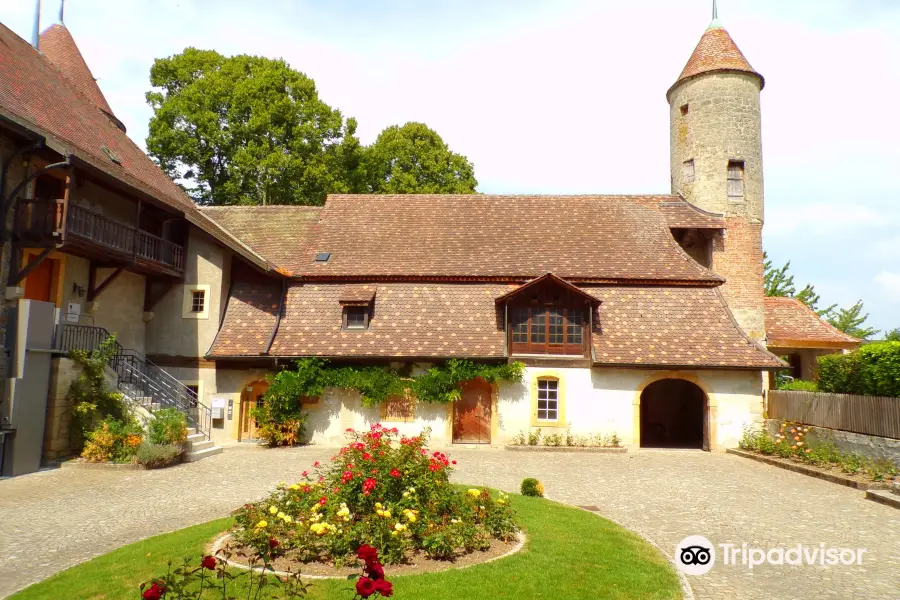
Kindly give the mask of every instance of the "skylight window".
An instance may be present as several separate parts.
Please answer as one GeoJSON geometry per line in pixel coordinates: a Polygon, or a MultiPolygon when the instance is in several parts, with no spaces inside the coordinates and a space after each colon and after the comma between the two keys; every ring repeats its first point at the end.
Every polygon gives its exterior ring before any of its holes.
{"type": "Polygon", "coordinates": [[[318,252],[315,257],[315,262],[319,263],[323,263],[327,262],[330,258],[331,254],[330,252],[318,252]]]}
{"type": "Polygon", "coordinates": [[[110,160],[116,164],[121,164],[121,159],[115,151],[104,145],[100,147],[104,153],[110,160]]]}

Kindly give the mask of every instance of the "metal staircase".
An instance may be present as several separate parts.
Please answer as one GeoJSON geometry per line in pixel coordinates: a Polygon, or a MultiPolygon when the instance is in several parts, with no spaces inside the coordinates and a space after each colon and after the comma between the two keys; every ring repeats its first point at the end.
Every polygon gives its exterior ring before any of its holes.
{"type": "MultiPolygon", "coordinates": [[[[189,437],[192,447],[199,450],[209,450],[212,445],[197,447],[202,436],[202,440],[210,440],[212,413],[210,407],[202,403],[191,390],[167,372],[138,352],[124,348],[116,341],[116,352],[108,364],[117,374],[117,388],[131,400],[152,413],[162,408],[173,408],[185,414],[188,425],[193,431],[189,437]]],[[[67,324],[58,324],[54,349],[65,352],[73,350],[94,351],[111,335],[106,329],[101,327],[67,324]]]]}

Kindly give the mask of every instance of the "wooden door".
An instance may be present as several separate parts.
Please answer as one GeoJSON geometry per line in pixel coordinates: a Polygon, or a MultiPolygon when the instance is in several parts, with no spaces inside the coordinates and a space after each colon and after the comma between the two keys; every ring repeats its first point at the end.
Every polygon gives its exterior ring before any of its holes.
{"type": "MultiPolygon", "coordinates": [[[[52,293],[55,261],[46,257],[38,266],[29,273],[25,280],[25,293],[24,298],[27,299],[48,302],[53,302],[52,293]]],[[[34,260],[34,257],[29,257],[29,260],[34,260]]]]}
{"type": "Polygon", "coordinates": [[[461,384],[462,389],[461,398],[454,403],[453,426],[453,443],[475,443],[490,444],[491,438],[492,388],[484,379],[476,379],[461,384]]]}
{"type": "Polygon", "coordinates": [[[251,409],[263,404],[263,396],[270,385],[264,381],[258,381],[246,386],[242,392],[241,401],[241,416],[239,436],[239,440],[255,439],[258,425],[256,421],[250,414],[251,409]]]}

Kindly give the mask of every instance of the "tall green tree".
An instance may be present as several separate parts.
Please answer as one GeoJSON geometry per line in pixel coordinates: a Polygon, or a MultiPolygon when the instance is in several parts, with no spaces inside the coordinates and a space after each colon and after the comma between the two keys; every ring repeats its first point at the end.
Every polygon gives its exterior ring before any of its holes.
{"type": "Polygon", "coordinates": [[[473,166],[466,157],[453,152],[437,133],[422,123],[409,122],[402,126],[391,126],[382,131],[374,143],[364,149],[361,162],[360,192],[397,194],[412,193],[450,193],[463,194],[474,193],[477,185],[473,166]]]}
{"type": "Polygon", "coordinates": [[[886,333],[885,338],[884,336],[885,341],[889,341],[900,342],[900,327],[898,327],[886,333]]]}
{"type": "Polygon", "coordinates": [[[848,309],[842,308],[830,311],[825,317],[831,325],[849,335],[862,339],[868,339],[880,331],[870,327],[863,326],[868,318],[868,313],[863,314],[863,301],[859,300],[858,302],[848,309]]]}
{"type": "Polygon", "coordinates": [[[347,119],[320,99],[313,80],[293,69],[283,60],[244,55],[226,57],[214,51],[187,48],[180,54],[156,60],[151,70],[151,90],[145,97],[154,111],[147,140],[148,151],[164,171],[179,182],[199,204],[323,204],[326,193],[349,191],[348,169],[356,169],[360,144],[355,137],[356,121],[347,119]]]}
{"type": "Polygon", "coordinates": [[[779,268],[775,268],[772,261],[764,251],[764,280],[765,296],[771,296],[792,297],[800,300],[821,316],[832,312],[837,305],[832,305],[823,309],[818,309],[818,304],[821,299],[813,285],[808,284],[797,293],[794,278],[790,271],[791,262],[789,261],[779,268]]]}

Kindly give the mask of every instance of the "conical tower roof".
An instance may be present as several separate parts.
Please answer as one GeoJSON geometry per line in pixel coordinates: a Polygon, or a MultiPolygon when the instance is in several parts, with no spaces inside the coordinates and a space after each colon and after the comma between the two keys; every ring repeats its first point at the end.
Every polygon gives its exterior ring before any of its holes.
{"type": "Polygon", "coordinates": [[[114,116],[112,111],[85,61],[68,29],[62,24],[57,23],[49,27],[39,37],[39,49],[81,93],[85,95],[93,104],[110,116],[114,116]]]}
{"type": "Polygon", "coordinates": [[[759,77],[761,90],[764,85],[764,78],[754,70],[723,26],[715,19],[706,30],[677,80],[670,90],[684,80],[701,74],[722,71],[737,71],[749,73],[759,77]]]}

